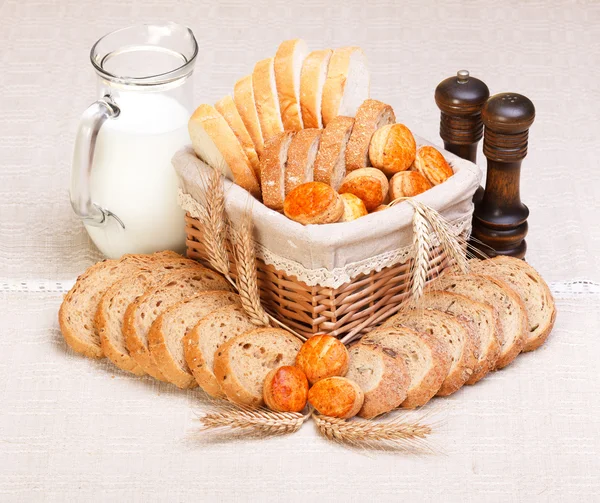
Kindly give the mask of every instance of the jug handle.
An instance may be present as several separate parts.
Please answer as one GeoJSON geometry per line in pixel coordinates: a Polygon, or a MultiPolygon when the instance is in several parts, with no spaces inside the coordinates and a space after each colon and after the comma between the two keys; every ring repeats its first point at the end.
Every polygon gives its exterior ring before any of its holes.
{"type": "Polygon", "coordinates": [[[72,207],[76,215],[88,225],[103,226],[111,216],[125,229],[125,225],[114,213],[94,203],[91,198],[90,187],[90,180],[97,137],[101,127],[107,119],[113,119],[119,116],[121,110],[108,94],[102,99],[95,102],[82,115],[76,138],[72,168],[70,198],[72,207]]]}

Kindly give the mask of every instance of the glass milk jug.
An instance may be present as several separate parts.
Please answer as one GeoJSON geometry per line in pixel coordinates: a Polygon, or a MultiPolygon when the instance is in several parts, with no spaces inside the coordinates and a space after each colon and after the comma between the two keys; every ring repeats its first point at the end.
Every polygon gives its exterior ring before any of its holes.
{"type": "Polygon", "coordinates": [[[125,253],[146,253],[169,249],[182,252],[185,245],[184,214],[177,204],[177,178],[170,161],[174,153],[189,142],[187,123],[192,111],[193,99],[192,73],[198,48],[194,35],[188,28],[172,23],[128,27],[114,32],[100,39],[92,48],[90,58],[98,77],[98,100],[84,112],[77,135],[74,154],[70,197],[73,210],[83,222],[92,240],[104,255],[113,259],[125,253]]]}

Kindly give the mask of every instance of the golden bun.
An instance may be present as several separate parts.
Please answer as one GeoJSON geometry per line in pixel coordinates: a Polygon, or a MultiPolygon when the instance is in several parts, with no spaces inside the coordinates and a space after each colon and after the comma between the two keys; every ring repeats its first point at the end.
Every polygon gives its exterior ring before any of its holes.
{"type": "Polygon", "coordinates": [[[368,212],[364,203],[361,199],[353,194],[348,193],[339,194],[342,199],[344,206],[344,212],[340,222],[347,222],[355,220],[359,218],[368,214],[368,212]]]}
{"type": "Polygon", "coordinates": [[[295,188],[286,196],[283,207],[284,213],[287,217],[304,225],[313,224],[324,224],[337,222],[342,217],[344,210],[344,205],[340,196],[335,190],[325,183],[317,182],[309,182],[300,185],[295,188]]]}
{"type": "Polygon", "coordinates": [[[420,173],[433,185],[437,185],[442,183],[454,174],[451,167],[441,153],[433,147],[429,146],[422,146],[417,151],[413,166],[414,170],[420,173]]]}
{"type": "Polygon", "coordinates": [[[369,157],[372,165],[377,168],[381,169],[386,175],[391,176],[398,172],[408,170],[415,160],[416,152],[416,142],[410,130],[402,124],[390,124],[382,127],[373,134],[369,148],[369,157]]]}
{"type": "Polygon", "coordinates": [[[347,419],[353,417],[359,412],[363,405],[364,401],[364,392],[357,383],[349,379],[342,377],[329,377],[319,381],[310,388],[308,395],[308,401],[319,413],[326,416],[347,419]]]}
{"type": "Polygon", "coordinates": [[[388,194],[389,184],[386,176],[381,170],[374,168],[361,168],[353,171],[346,175],[339,189],[339,193],[350,193],[360,198],[364,203],[368,212],[372,211],[384,202],[388,194]]]}
{"type": "Polygon", "coordinates": [[[426,191],[433,187],[431,183],[420,173],[416,171],[404,171],[395,174],[390,181],[390,196],[392,200],[402,197],[413,197],[426,191]]]}
{"type": "Polygon", "coordinates": [[[302,346],[296,357],[296,361],[295,365],[302,370],[312,385],[321,379],[334,376],[344,376],[348,370],[349,362],[349,354],[344,344],[335,337],[328,335],[315,335],[307,340],[302,346]]]}
{"type": "Polygon", "coordinates": [[[272,410],[279,412],[299,412],[303,410],[306,404],[309,386],[308,381],[305,375],[299,368],[291,366],[283,366],[270,371],[265,378],[263,389],[263,398],[266,405],[272,410]]]}

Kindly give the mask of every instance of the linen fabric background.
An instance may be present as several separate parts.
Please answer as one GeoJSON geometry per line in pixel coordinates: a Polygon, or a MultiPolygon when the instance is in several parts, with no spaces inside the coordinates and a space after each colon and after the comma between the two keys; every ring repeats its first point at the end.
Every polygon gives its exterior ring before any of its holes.
{"type": "MultiPolygon", "coordinates": [[[[527,501],[597,501],[600,493],[600,385],[597,376],[600,317],[600,164],[598,156],[600,125],[600,3],[593,1],[474,2],[421,0],[366,2],[350,0],[288,2],[227,0],[212,2],[201,0],[5,0],[0,3],[0,363],[0,501],[8,501],[248,501],[527,501]],[[292,36],[305,38],[312,49],[360,44],[370,60],[373,96],[392,105],[399,120],[420,136],[439,144],[439,113],[433,98],[435,86],[463,67],[487,83],[492,93],[514,91],[530,97],[538,110],[522,172],[522,199],[530,208],[527,258],[551,284],[559,305],[557,323],[549,342],[536,352],[520,356],[512,366],[425,409],[436,409],[435,453],[417,456],[351,451],[322,440],[310,422],[296,436],[235,442],[198,437],[196,416],[208,406],[198,391],[183,392],[167,385],[121,373],[105,361],[89,361],[67,349],[58,330],[57,313],[63,294],[78,274],[101,257],[71,211],[68,198],[69,173],[75,133],[81,113],[95,98],[95,77],[87,56],[93,43],[106,32],[135,23],[169,20],[187,24],[194,30],[201,49],[195,71],[195,101],[211,103],[230,92],[236,79],[248,73],[257,60],[273,55],[279,42],[292,36]]],[[[486,167],[480,148],[478,164],[486,167]]]]}

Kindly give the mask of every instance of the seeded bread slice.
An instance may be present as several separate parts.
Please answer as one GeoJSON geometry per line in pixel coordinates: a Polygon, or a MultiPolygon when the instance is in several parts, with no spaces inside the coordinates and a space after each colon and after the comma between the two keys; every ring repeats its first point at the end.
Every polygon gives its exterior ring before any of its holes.
{"type": "Polygon", "coordinates": [[[165,376],[160,372],[149,352],[148,343],[148,333],[153,322],[166,310],[173,305],[202,291],[214,290],[231,291],[229,284],[221,275],[205,268],[198,270],[186,269],[175,272],[158,285],[150,289],[128,306],[124,316],[123,330],[127,349],[132,357],[145,372],[159,380],[166,380],[165,376]]]}
{"type": "Polygon", "coordinates": [[[261,328],[240,335],[230,339],[216,351],[214,363],[214,372],[221,387],[227,398],[233,402],[250,407],[258,407],[263,405],[263,383],[268,372],[277,367],[294,364],[298,352],[301,346],[301,341],[286,331],[274,328],[261,328]]]}
{"type": "Polygon", "coordinates": [[[547,284],[532,266],[522,260],[511,257],[499,256],[492,259],[479,261],[474,260],[470,262],[470,269],[473,273],[487,275],[506,282],[519,294],[524,303],[527,312],[528,328],[523,351],[531,351],[536,349],[546,341],[553,327],[556,316],[556,309],[554,300],[547,284]]]}
{"type": "Polygon", "coordinates": [[[503,338],[499,358],[495,365],[497,369],[503,368],[513,361],[523,349],[525,337],[527,332],[527,316],[525,306],[518,295],[507,283],[490,277],[471,274],[465,275],[442,274],[439,278],[427,285],[428,290],[443,290],[461,294],[479,302],[491,304],[495,308],[502,328],[503,338]]]}
{"type": "Polygon", "coordinates": [[[364,399],[363,406],[357,414],[361,417],[369,419],[390,411],[398,407],[406,399],[410,381],[408,368],[401,355],[391,349],[365,343],[365,344],[358,343],[349,349],[350,359],[349,369],[345,377],[359,384],[364,393],[364,399]]]}
{"type": "Polygon", "coordinates": [[[354,119],[350,117],[338,116],[331,120],[328,125],[324,130],[321,137],[321,141],[314,165],[314,180],[318,182],[326,183],[337,191],[346,174],[345,153],[348,141],[351,134],[354,123],[354,119]]]}
{"type": "Polygon", "coordinates": [[[168,381],[183,389],[196,387],[197,384],[185,360],[183,341],[185,336],[200,320],[213,311],[229,305],[236,304],[241,305],[238,295],[232,292],[214,291],[206,291],[178,303],[163,312],[153,323],[148,334],[148,344],[151,356],[162,374],[168,381]]]}
{"type": "Polygon", "coordinates": [[[246,315],[243,308],[238,305],[231,305],[216,310],[210,313],[205,317],[188,332],[184,338],[184,353],[187,364],[197,382],[203,390],[213,397],[225,397],[214,373],[214,359],[217,349],[231,338],[257,328],[246,315]]]}
{"type": "Polygon", "coordinates": [[[437,310],[429,309],[415,309],[401,312],[384,323],[381,328],[392,326],[404,326],[422,333],[429,333],[447,345],[451,356],[452,362],[448,375],[436,394],[440,396],[447,396],[455,392],[462,387],[471,376],[478,359],[473,342],[473,336],[468,326],[455,317],[437,310]]]}
{"type": "Polygon", "coordinates": [[[320,143],[322,131],[318,129],[304,129],[296,133],[291,142],[287,155],[287,161],[285,169],[285,193],[286,195],[296,187],[304,183],[311,182],[314,180],[314,164],[320,143]]]}

